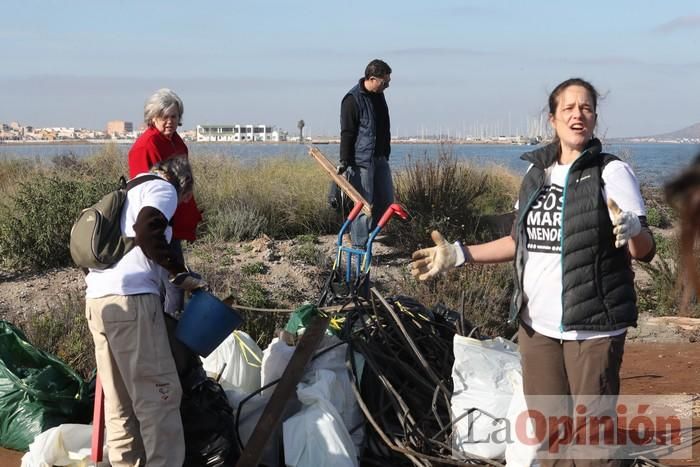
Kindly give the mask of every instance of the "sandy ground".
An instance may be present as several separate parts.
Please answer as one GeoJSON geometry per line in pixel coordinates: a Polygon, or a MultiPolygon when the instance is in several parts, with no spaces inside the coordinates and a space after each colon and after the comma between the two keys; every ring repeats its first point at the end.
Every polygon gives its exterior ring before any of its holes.
{"type": "MultiPolygon", "coordinates": [[[[220,295],[226,295],[229,290],[237,289],[241,281],[246,279],[244,271],[246,266],[263,265],[264,272],[255,275],[253,279],[268,291],[270,299],[281,308],[294,308],[306,300],[315,301],[323,285],[337,250],[335,246],[336,236],[329,235],[316,238],[311,249],[308,242],[301,239],[274,241],[264,236],[252,241],[211,245],[203,244],[186,252],[188,265],[207,279],[213,291],[220,295]]],[[[45,311],[60,303],[61,299],[69,295],[83,297],[85,285],[82,272],[76,268],[63,268],[47,270],[40,273],[17,274],[0,268],[0,318],[15,323],[21,323],[34,313],[45,311]]],[[[406,259],[394,257],[392,249],[382,244],[380,236],[374,245],[374,256],[381,259],[381,263],[373,267],[373,278],[378,282],[391,283],[392,277],[407,272],[406,259]]]]}

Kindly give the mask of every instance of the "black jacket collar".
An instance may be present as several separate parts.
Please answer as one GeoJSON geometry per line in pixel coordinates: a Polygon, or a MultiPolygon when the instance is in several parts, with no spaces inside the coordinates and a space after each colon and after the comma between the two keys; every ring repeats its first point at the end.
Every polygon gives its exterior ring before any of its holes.
{"type": "MultiPolygon", "coordinates": [[[[558,140],[555,140],[547,145],[530,152],[524,153],[521,157],[521,159],[531,163],[535,166],[543,170],[552,165],[556,162],[559,156],[560,144],[558,140]]],[[[602,145],[599,139],[595,138],[592,138],[584,149],[582,154],[591,154],[592,157],[600,154],[602,150],[602,145]]]]}

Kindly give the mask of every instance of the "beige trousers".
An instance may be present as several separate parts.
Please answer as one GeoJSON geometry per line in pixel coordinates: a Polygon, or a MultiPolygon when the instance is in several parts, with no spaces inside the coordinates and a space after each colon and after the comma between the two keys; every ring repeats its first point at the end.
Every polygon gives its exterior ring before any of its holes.
{"type": "Polygon", "coordinates": [[[106,437],[110,462],[113,467],[144,466],[155,467],[159,466],[178,467],[183,465],[185,453],[183,428],[179,410],[182,392],[168,340],[163,317],[161,300],[158,295],[143,294],[128,296],[111,296],[86,300],[86,315],[95,346],[97,368],[104,390],[105,405],[106,437]]]}

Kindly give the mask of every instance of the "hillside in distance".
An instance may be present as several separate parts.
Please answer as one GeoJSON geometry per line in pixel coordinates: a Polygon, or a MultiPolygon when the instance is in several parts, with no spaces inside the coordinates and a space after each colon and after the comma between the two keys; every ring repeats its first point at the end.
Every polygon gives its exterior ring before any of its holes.
{"type": "Polygon", "coordinates": [[[662,134],[647,136],[642,136],[625,138],[623,139],[629,141],[650,142],[662,142],[666,141],[671,142],[685,142],[700,143],[700,122],[694,124],[679,130],[662,134]]]}

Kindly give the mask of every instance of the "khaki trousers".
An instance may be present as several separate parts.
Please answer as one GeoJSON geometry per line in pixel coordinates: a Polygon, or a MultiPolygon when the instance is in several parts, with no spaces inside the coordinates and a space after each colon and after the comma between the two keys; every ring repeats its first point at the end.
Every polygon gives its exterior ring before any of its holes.
{"type": "Polygon", "coordinates": [[[105,405],[106,437],[110,462],[113,467],[140,466],[156,466],[179,467],[183,465],[185,455],[184,434],[179,410],[182,392],[169,344],[163,317],[161,298],[157,295],[142,294],[129,296],[111,296],[86,300],[86,315],[95,346],[97,368],[104,390],[105,405]]]}
{"type": "MultiPolygon", "coordinates": [[[[589,401],[592,398],[579,398],[576,396],[619,396],[620,384],[619,374],[624,350],[625,334],[612,337],[573,341],[562,341],[539,334],[521,322],[518,333],[518,342],[522,360],[523,388],[526,400],[531,396],[570,396],[564,398],[573,412],[578,399],[589,401]]],[[[540,466],[618,466],[626,464],[619,460],[555,459],[540,459],[540,466]]]]}

